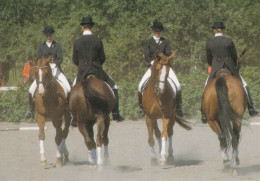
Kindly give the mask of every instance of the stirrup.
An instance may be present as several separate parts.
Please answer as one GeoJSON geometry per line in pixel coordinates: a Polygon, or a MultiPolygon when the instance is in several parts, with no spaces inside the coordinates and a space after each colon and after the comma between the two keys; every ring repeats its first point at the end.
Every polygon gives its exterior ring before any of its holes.
{"type": "Polygon", "coordinates": [[[34,117],[32,112],[30,111],[28,111],[25,116],[25,119],[32,119],[34,117]]]}
{"type": "Polygon", "coordinates": [[[143,108],[140,108],[139,113],[141,117],[145,117],[145,113],[143,108]]]}
{"type": "Polygon", "coordinates": [[[203,124],[206,124],[207,123],[207,119],[205,115],[203,114],[202,113],[201,119],[203,124]]]}

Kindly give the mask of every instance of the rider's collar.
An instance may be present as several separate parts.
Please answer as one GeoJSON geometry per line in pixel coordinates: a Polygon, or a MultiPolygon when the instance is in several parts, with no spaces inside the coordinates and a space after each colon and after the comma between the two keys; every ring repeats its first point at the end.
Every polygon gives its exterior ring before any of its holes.
{"type": "Polygon", "coordinates": [[[214,35],[215,37],[222,36],[224,35],[221,33],[217,33],[214,35]]]}
{"type": "Polygon", "coordinates": [[[161,37],[160,35],[158,38],[155,36],[153,36],[153,38],[156,42],[157,43],[158,43],[161,37]]]}
{"type": "Polygon", "coordinates": [[[49,42],[46,41],[46,45],[49,47],[51,47],[51,45],[53,41],[49,42]]]}
{"type": "Polygon", "coordinates": [[[83,33],[83,35],[92,35],[92,32],[88,30],[85,30],[83,33]]]}

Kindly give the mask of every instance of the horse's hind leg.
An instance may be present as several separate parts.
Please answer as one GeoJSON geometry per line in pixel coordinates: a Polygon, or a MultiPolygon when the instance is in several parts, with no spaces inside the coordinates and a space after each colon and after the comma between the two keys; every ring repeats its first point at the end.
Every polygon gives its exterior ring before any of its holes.
{"type": "Polygon", "coordinates": [[[154,140],[153,135],[154,123],[152,122],[157,121],[152,119],[147,115],[146,116],[146,123],[148,131],[148,144],[150,145],[151,151],[151,157],[152,161],[156,159],[156,153],[154,147],[154,140]]]}
{"type": "Polygon", "coordinates": [[[105,120],[103,115],[99,115],[97,119],[97,136],[96,140],[97,146],[97,163],[98,165],[102,165],[103,164],[102,155],[102,147],[103,139],[105,128],[105,120]]]}
{"type": "Polygon", "coordinates": [[[41,165],[41,166],[45,166],[47,162],[45,156],[44,144],[45,136],[44,130],[45,124],[45,117],[39,114],[37,116],[37,120],[39,128],[39,134],[38,138],[39,136],[40,148],[40,153],[41,159],[40,157],[41,165]]]}
{"type": "Polygon", "coordinates": [[[168,135],[169,144],[168,149],[168,155],[167,160],[169,161],[173,161],[174,157],[173,159],[173,147],[172,143],[173,131],[174,121],[172,118],[169,123],[168,130],[167,129],[168,135]]]}
{"type": "Polygon", "coordinates": [[[58,167],[62,166],[62,159],[63,161],[62,156],[62,135],[63,137],[62,132],[63,134],[62,129],[62,119],[61,117],[59,118],[53,119],[53,121],[52,122],[56,130],[55,143],[56,141],[57,149],[56,157],[57,157],[56,163],[56,167],[58,167]]]}
{"type": "MultiPolygon", "coordinates": [[[[240,164],[240,162],[238,156],[239,152],[238,147],[240,137],[241,125],[241,120],[240,120],[235,123],[239,124],[237,125],[237,129],[234,129],[234,135],[232,138],[232,148],[233,148],[232,152],[232,156],[231,165],[230,163],[232,170],[232,175],[236,175],[237,174],[236,171],[236,166],[240,164]]],[[[233,124],[235,124],[234,122],[233,124]]],[[[234,126],[232,127],[234,128],[234,126]]]]}
{"type": "Polygon", "coordinates": [[[229,157],[227,151],[227,145],[225,137],[223,137],[221,130],[221,128],[218,122],[219,121],[208,121],[208,123],[211,128],[217,135],[220,142],[221,151],[221,155],[223,160],[224,168],[224,170],[229,169],[230,165],[229,157]]]}
{"type": "Polygon", "coordinates": [[[104,161],[105,161],[107,162],[109,158],[108,144],[109,142],[108,134],[110,123],[110,118],[108,114],[105,118],[105,128],[103,133],[102,140],[104,147],[104,161]]]}
{"type": "Polygon", "coordinates": [[[63,161],[65,165],[68,161],[69,163],[69,154],[68,150],[66,146],[66,139],[68,135],[69,131],[70,123],[70,115],[69,111],[66,111],[64,117],[65,121],[65,125],[62,131],[62,140],[61,144],[62,146],[61,150],[62,148],[62,153],[64,157],[64,160],[63,161]]]}
{"type": "Polygon", "coordinates": [[[93,124],[89,122],[85,123],[84,123],[78,119],[76,120],[78,120],[77,125],[78,123],[78,128],[82,135],[83,135],[85,142],[86,145],[88,149],[88,159],[91,165],[96,164],[96,148],[95,144],[93,144],[94,139],[92,138],[94,137],[93,132],[93,124]]]}
{"type": "Polygon", "coordinates": [[[155,136],[156,137],[158,142],[159,152],[160,153],[162,148],[161,133],[160,129],[159,129],[157,121],[155,121],[157,120],[153,121],[154,128],[155,136]]]}

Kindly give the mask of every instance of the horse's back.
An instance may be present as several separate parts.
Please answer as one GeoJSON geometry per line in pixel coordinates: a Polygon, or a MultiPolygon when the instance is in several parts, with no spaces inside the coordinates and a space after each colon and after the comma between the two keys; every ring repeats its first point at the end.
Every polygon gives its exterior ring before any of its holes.
{"type": "Polygon", "coordinates": [[[218,98],[216,88],[216,81],[222,78],[224,79],[227,87],[228,93],[228,98],[230,103],[232,107],[237,113],[241,115],[243,114],[245,110],[245,105],[246,100],[245,93],[243,89],[241,81],[239,79],[232,75],[225,75],[227,76],[219,77],[215,78],[210,81],[205,88],[202,101],[202,112],[208,112],[212,113],[214,112],[218,112],[218,98]],[[240,106],[243,105],[244,105],[244,106],[240,106]]]}
{"type": "Polygon", "coordinates": [[[95,77],[91,77],[77,83],[72,89],[70,101],[73,105],[69,106],[73,109],[76,109],[76,107],[86,109],[86,101],[90,103],[94,109],[98,111],[102,111],[110,113],[112,110],[114,106],[114,95],[112,90],[104,81],[99,79],[95,77]]]}

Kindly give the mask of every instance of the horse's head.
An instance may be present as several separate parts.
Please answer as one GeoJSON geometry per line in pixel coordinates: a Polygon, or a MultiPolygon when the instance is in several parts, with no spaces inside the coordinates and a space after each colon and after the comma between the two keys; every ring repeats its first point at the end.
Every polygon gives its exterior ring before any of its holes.
{"type": "Polygon", "coordinates": [[[53,78],[52,73],[51,66],[50,68],[49,62],[51,58],[50,56],[48,59],[46,59],[43,57],[40,59],[35,61],[35,69],[34,67],[35,73],[35,77],[38,89],[40,95],[44,95],[46,90],[46,87],[51,83],[53,78]]]}
{"type": "Polygon", "coordinates": [[[168,57],[163,54],[164,53],[158,53],[160,54],[156,54],[156,58],[154,61],[152,68],[151,78],[153,82],[154,88],[156,93],[161,94],[164,92],[165,83],[167,80],[169,73],[170,67],[170,63],[171,59],[175,56],[175,53],[168,57]]]}

